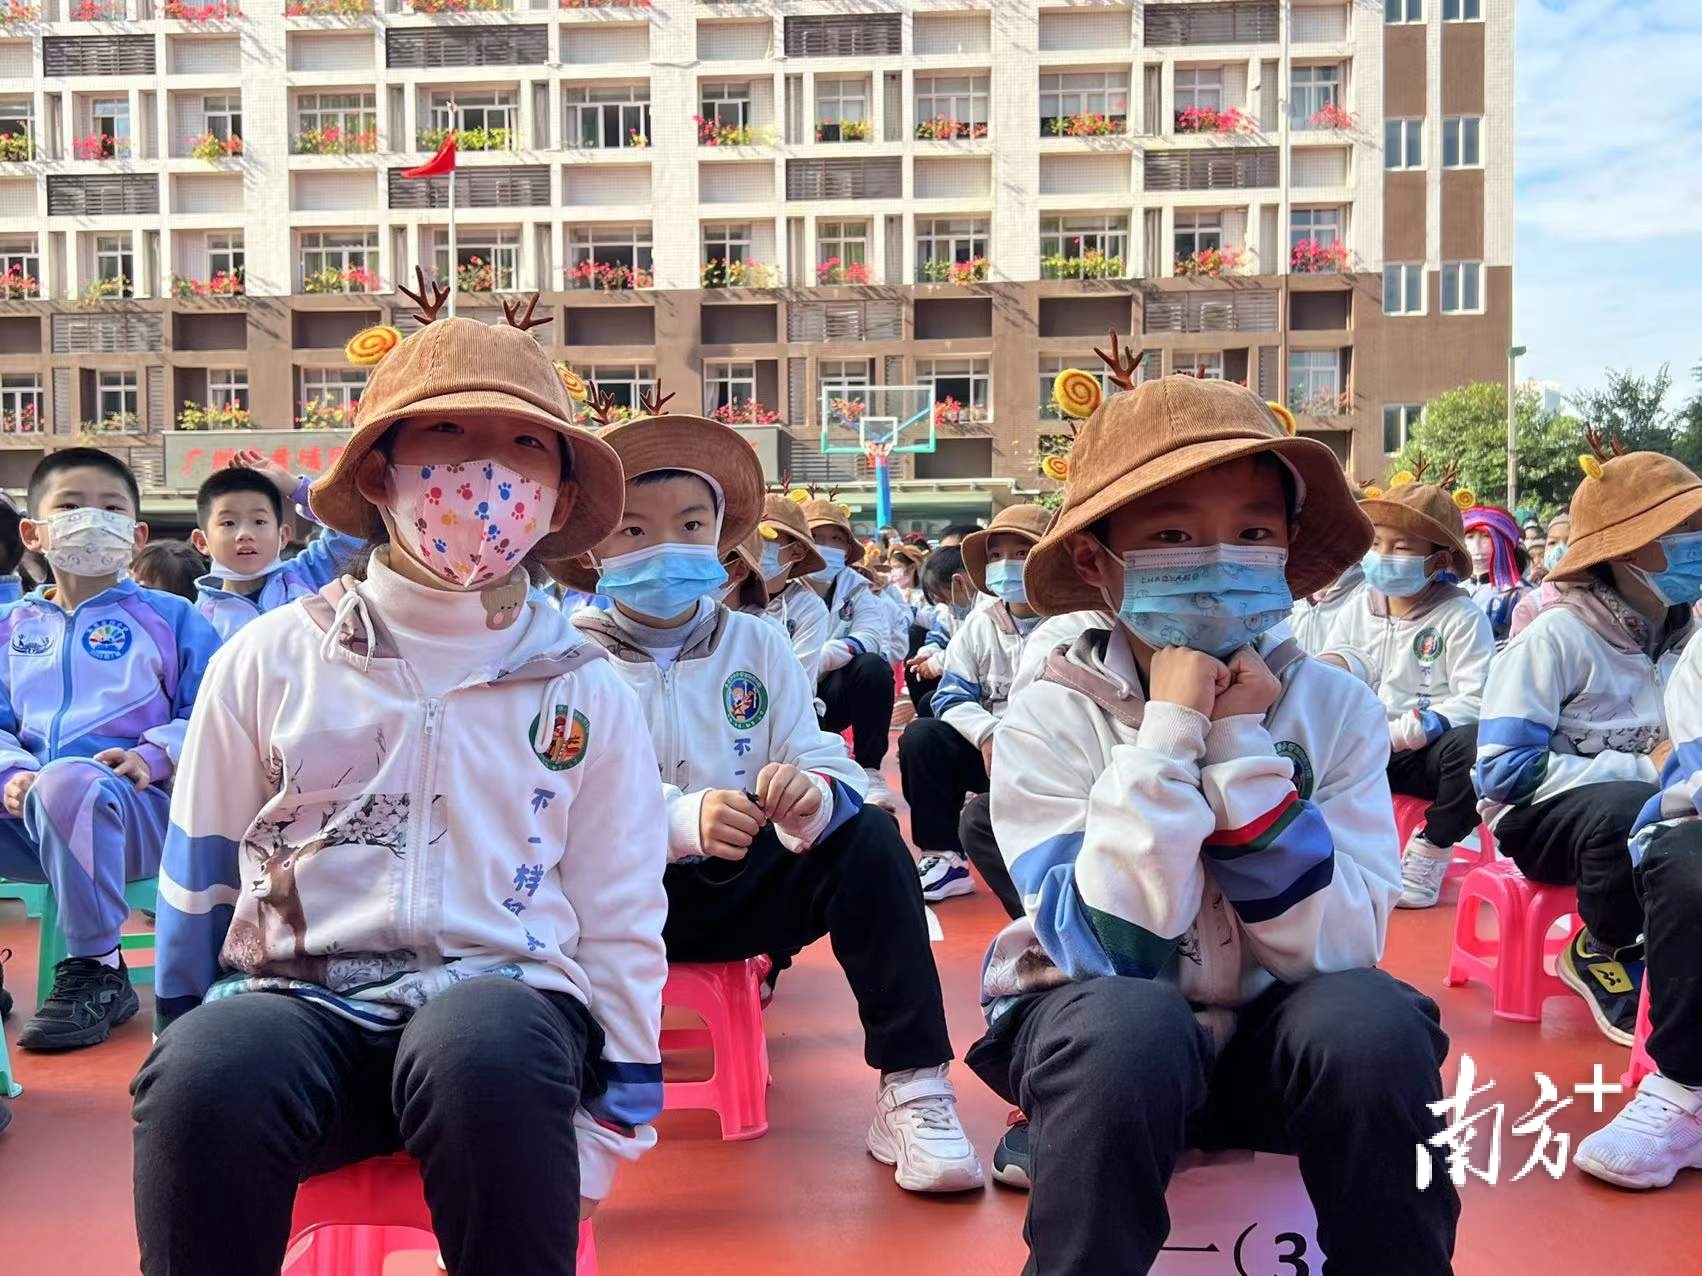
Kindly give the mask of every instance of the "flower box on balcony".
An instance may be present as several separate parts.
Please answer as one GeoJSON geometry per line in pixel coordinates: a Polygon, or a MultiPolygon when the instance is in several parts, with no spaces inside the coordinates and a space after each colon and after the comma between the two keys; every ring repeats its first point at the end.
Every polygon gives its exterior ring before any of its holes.
{"type": "Polygon", "coordinates": [[[234,400],[221,404],[204,405],[194,400],[185,400],[176,418],[176,425],[179,430],[192,431],[234,429],[250,429],[253,424],[250,412],[234,400]]]}
{"type": "Polygon", "coordinates": [[[937,401],[933,406],[933,423],[936,427],[955,426],[961,423],[965,415],[964,405],[953,396],[947,395],[944,399],[937,401]]]}
{"type": "Polygon", "coordinates": [[[119,275],[108,278],[97,279],[86,285],[80,299],[88,305],[108,300],[131,297],[131,283],[125,276],[119,275]]]}
{"type": "Polygon", "coordinates": [[[747,146],[772,144],[775,139],[773,127],[750,124],[733,125],[694,114],[693,120],[697,128],[699,145],[717,147],[747,146]]]}
{"type": "Polygon", "coordinates": [[[215,297],[231,297],[243,295],[245,290],[242,274],[221,271],[204,280],[172,274],[170,284],[171,295],[178,300],[215,297]]]}
{"type": "Polygon", "coordinates": [[[1108,255],[1095,248],[1082,253],[1071,255],[1045,255],[1042,260],[1042,274],[1045,279],[1114,279],[1126,277],[1126,261],[1121,255],[1108,255]]]}
{"type": "Polygon", "coordinates": [[[289,0],[284,11],[286,17],[340,17],[349,18],[373,15],[375,11],[375,0],[289,0]]]}
{"type": "Polygon", "coordinates": [[[410,0],[408,7],[414,14],[431,15],[453,13],[486,12],[508,11],[511,7],[510,0],[410,0]]]}
{"type": "Polygon", "coordinates": [[[1295,414],[1318,417],[1333,417],[1351,412],[1351,393],[1346,391],[1322,391],[1307,396],[1292,391],[1288,397],[1288,406],[1295,414]]]}
{"type": "Polygon", "coordinates": [[[31,299],[40,297],[40,285],[37,277],[24,271],[20,265],[12,265],[0,277],[0,296],[7,300],[18,299],[31,299]]]}
{"type": "Polygon", "coordinates": [[[418,138],[419,149],[426,151],[436,151],[451,133],[455,134],[457,151],[491,151],[516,149],[514,131],[504,127],[470,129],[430,129],[421,131],[418,138]]]}
{"type": "Polygon", "coordinates": [[[625,145],[629,148],[640,149],[648,148],[651,144],[648,136],[637,129],[629,129],[628,140],[625,145]]]}
{"type": "Polygon", "coordinates": [[[815,137],[816,142],[856,142],[872,140],[872,125],[866,121],[823,121],[816,124],[815,137]]]}
{"type": "Polygon", "coordinates": [[[298,404],[298,412],[295,418],[295,426],[304,429],[343,429],[353,427],[359,404],[358,399],[346,404],[336,400],[311,399],[298,404]]]}
{"type": "Polygon", "coordinates": [[[617,263],[601,263],[582,261],[567,270],[566,279],[570,288],[614,291],[653,287],[654,280],[651,270],[617,263]]]}
{"type": "Polygon", "coordinates": [[[1294,273],[1332,273],[1346,269],[1350,255],[1341,241],[1322,242],[1312,239],[1304,239],[1295,243],[1291,251],[1290,268],[1294,273]]]}
{"type": "Polygon", "coordinates": [[[35,434],[41,432],[41,423],[38,411],[33,404],[28,404],[17,411],[0,413],[0,433],[19,434],[35,434]]]}
{"type": "Polygon", "coordinates": [[[952,117],[937,116],[917,123],[914,136],[919,140],[944,141],[985,139],[988,135],[987,123],[960,121],[952,117]]]}
{"type": "Polygon", "coordinates": [[[88,434],[132,434],[142,432],[138,414],[126,412],[108,414],[97,423],[84,423],[79,426],[79,433],[88,434]]]}
{"type": "Polygon", "coordinates": [[[34,159],[33,138],[24,133],[0,133],[0,162],[27,162],[34,159]]]}
{"type": "Polygon", "coordinates": [[[1055,136],[1078,137],[1093,137],[1119,135],[1127,132],[1127,117],[1123,115],[1113,115],[1085,112],[1079,114],[1050,118],[1049,130],[1055,136]]]}
{"type": "Polygon", "coordinates": [[[292,148],[296,153],[317,155],[364,154],[376,152],[378,145],[377,127],[358,132],[345,130],[333,124],[320,128],[310,128],[297,133],[292,140],[292,148]]]}
{"type": "Polygon", "coordinates": [[[949,283],[962,286],[974,283],[985,282],[988,277],[989,263],[986,257],[977,257],[962,262],[931,258],[923,261],[918,270],[923,281],[934,283],[949,283]]]}
{"type": "Polygon", "coordinates": [[[40,6],[35,4],[23,3],[19,0],[6,0],[5,4],[0,4],[0,26],[9,26],[26,24],[36,22],[40,16],[40,6]]]}
{"type": "Polygon", "coordinates": [[[765,407],[760,401],[752,399],[745,401],[735,400],[731,403],[721,405],[711,412],[712,419],[728,425],[771,425],[779,423],[781,419],[780,413],[765,407]]]}
{"type": "Polygon", "coordinates": [[[332,294],[377,291],[379,281],[376,273],[363,267],[327,268],[303,274],[302,292],[312,294],[332,294]]]}
{"type": "Polygon", "coordinates": [[[489,293],[501,290],[512,290],[514,280],[506,277],[500,278],[495,263],[473,254],[455,271],[457,291],[465,293],[489,293]]]}
{"type": "Polygon", "coordinates": [[[1195,107],[1176,112],[1174,119],[1174,132],[1181,134],[1242,134],[1254,131],[1254,121],[1237,108],[1219,109],[1195,107]]]}
{"type": "Polygon", "coordinates": [[[129,157],[131,151],[130,139],[103,134],[93,134],[73,139],[73,157],[79,160],[100,160],[129,157]]]}
{"type": "Polygon", "coordinates": [[[866,285],[872,283],[872,276],[870,268],[867,264],[858,262],[848,263],[843,262],[837,257],[832,257],[819,264],[816,271],[818,285],[866,285]]]}
{"type": "Polygon", "coordinates": [[[1239,273],[1248,262],[1250,254],[1246,249],[1228,247],[1221,249],[1202,249],[1176,260],[1174,270],[1175,276],[1195,278],[1218,278],[1225,275],[1239,273]]]}
{"type": "Polygon", "coordinates": [[[780,273],[776,267],[751,260],[727,261],[717,258],[705,263],[701,271],[701,287],[706,288],[738,288],[767,289],[777,287],[780,273]]]}
{"type": "Polygon", "coordinates": [[[621,8],[632,9],[648,9],[652,7],[652,0],[561,0],[561,8],[570,10],[621,8]]]}
{"type": "Polygon", "coordinates": [[[242,19],[244,15],[239,4],[233,1],[218,0],[205,4],[187,3],[183,0],[166,0],[161,12],[165,19],[198,25],[242,19]]]}
{"type": "Polygon", "coordinates": [[[190,154],[195,159],[211,163],[216,163],[224,159],[237,158],[243,154],[242,138],[234,135],[228,138],[221,138],[215,134],[208,132],[190,140],[190,154]]]}
{"type": "Polygon", "coordinates": [[[1355,127],[1356,122],[1355,117],[1336,103],[1331,101],[1307,118],[1308,128],[1326,130],[1349,130],[1355,127]]]}
{"type": "Polygon", "coordinates": [[[76,0],[70,11],[70,20],[91,22],[102,21],[117,21],[125,18],[125,9],[122,0],[107,2],[100,0],[76,0]]]}

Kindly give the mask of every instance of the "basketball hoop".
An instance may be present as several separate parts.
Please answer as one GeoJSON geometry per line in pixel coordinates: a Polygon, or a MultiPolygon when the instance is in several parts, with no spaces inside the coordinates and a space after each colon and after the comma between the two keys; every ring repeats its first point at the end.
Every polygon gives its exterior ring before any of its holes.
{"type": "Polygon", "coordinates": [[[866,461],[872,469],[878,469],[889,460],[894,445],[891,440],[869,440],[864,443],[863,454],[866,461]]]}

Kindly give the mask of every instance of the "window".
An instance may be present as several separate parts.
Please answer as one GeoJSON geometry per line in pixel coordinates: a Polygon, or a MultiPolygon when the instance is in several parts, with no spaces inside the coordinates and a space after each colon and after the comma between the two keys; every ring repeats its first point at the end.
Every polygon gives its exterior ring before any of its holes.
{"type": "Polygon", "coordinates": [[[45,415],[44,398],[39,377],[32,374],[7,374],[0,377],[0,433],[13,434],[32,434],[41,432],[45,415]]]}
{"type": "Polygon", "coordinates": [[[1059,373],[1072,368],[1088,372],[1099,381],[1102,397],[1107,398],[1116,390],[1108,381],[1108,369],[1092,354],[1085,356],[1040,356],[1038,397],[1041,418],[1048,420],[1071,420],[1053,401],[1053,385],[1059,373]]]}
{"type": "Polygon", "coordinates": [[[652,282],[652,226],[648,223],[632,225],[571,227],[568,236],[569,283],[575,286],[649,287],[652,282]]]}
{"type": "Polygon", "coordinates": [[[709,223],[704,225],[704,261],[742,262],[751,259],[752,237],[752,227],[750,223],[709,223]]]}
{"type": "Polygon", "coordinates": [[[566,109],[565,141],[569,147],[612,148],[648,145],[651,131],[649,85],[645,84],[563,87],[563,98],[566,109]]]}
{"type": "Polygon", "coordinates": [[[250,406],[250,396],[247,370],[234,368],[216,368],[208,370],[208,405],[220,408],[236,407],[246,411],[250,406]]]}
{"type": "Polygon", "coordinates": [[[755,364],[750,362],[709,362],[704,365],[704,412],[710,414],[722,407],[735,408],[757,401],[755,364]]]}
{"type": "Polygon", "coordinates": [[[116,155],[129,154],[131,133],[129,104],[127,98],[95,99],[91,104],[91,112],[94,134],[107,142],[106,153],[116,155]]]}
{"type": "Polygon", "coordinates": [[[1336,64],[1319,66],[1300,66],[1292,68],[1290,107],[1291,126],[1297,128],[1307,127],[1312,117],[1327,106],[1340,106],[1341,67],[1336,64]]]}
{"type": "Polygon", "coordinates": [[[1174,253],[1178,260],[1190,258],[1202,251],[1215,250],[1220,251],[1223,247],[1222,216],[1219,211],[1195,211],[1179,210],[1175,213],[1174,234],[1174,253]]]}
{"type": "Polygon", "coordinates": [[[936,279],[949,265],[987,259],[989,251],[989,221],[984,218],[921,218],[916,221],[916,252],[918,280],[936,279]]]}
{"type": "Polygon", "coordinates": [[[240,95],[211,95],[203,97],[202,102],[205,130],[221,141],[229,141],[234,138],[240,140],[242,136],[242,112],[240,95]]]}
{"type": "Polygon", "coordinates": [[[636,364],[624,365],[599,364],[586,368],[582,374],[587,383],[595,386],[597,392],[610,394],[622,408],[634,411],[638,409],[641,395],[655,392],[655,372],[653,366],[636,364]]]}
{"type": "Polygon", "coordinates": [[[511,90],[485,90],[433,94],[430,113],[430,129],[434,133],[453,130],[462,135],[461,144],[465,149],[476,149],[466,134],[481,135],[485,145],[478,149],[514,149],[518,135],[518,106],[516,93],[511,90]]]}
{"type": "Polygon", "coordinates": [[[97,408],[99,421],[110,429],[135,429],[139,416],[139,394],[138,377],[135,372],[117,372],[103,371],[97,373],[97,408]]]}
{"type": "Polygon", "coordinates": [[[1444,314],[1481,313],[1483,309],[1481,278],[1482,262],[1444,262],[1442,266],[1441,294],[1441,309],[1444,314]]]}
{"type": "Polygon", "coordinates": [[[992,420],[990,390],[990,361],[986,358],[917,360],[916,377],[918,385],[931,387],[933,402],[938,405],[951,398],[961,405],[963,421],[985,422],[992,420]]]}
{"type": "Polygon", "coordinates": [[[817,227],[817,267],[818,283],[871,283],[869,271],[869,223],[865,221],[821,221],[817,227]]]}
{"type": "Polygon", "coordinates": [[[1424,279],[1424,268],[1422,264],[1389,264],[1384,267],[1384,301],[1383,312],[1387,315],[1419,315],[1425,312],[1424,279]]]}
{"type": "Polygon", "coordinates": [[[1482,19],[1481,0],[1443,0],[1443,20],[1447,22],[1478,21],[1482,19]]]}
{"type": "Polygon", "coordinates": [[[370,283],[375,285],[378,260],[378,236],[375,230],[350,231],[304,231],[300,233],[303,281],[316,277],[324,279],[336,275],[336,287],[326,287],[321,291],[353,291],[360,288],[363,277],[370,277],[370,283]]]}
{"type": "Polygon", "coordinates": [[[868,81],[863,78],[827,78],[818,76],[815,82],[817,103],[816,138],[820,141],[860,140],[867,135],[866,126],[851,131],[859,136],[846,136],[845,124],[864,126],[868,124],[868,81]]]}
{"type": "Polygon", "coordinates": [[[1342,210],[1335,208],[1296,208],[1291,211],[1290,245],[1291,251],[1300,241],[1311,240],[1321,246],[1328,246],[1341,240],[1342,210]]]}
{"type": "Polygon", "coordinates": [[[979,136],[985,136],[990,119],[989,100],[991,76],[981,74],[958,76],[917,76],[915,80],[915,117],[919,127],[927,122],[941,119],[968,126],[979,126],[979,136]]]}
{"type": "Polygon", "coordinates": [[[1312,415],[1337,415],[1342,409],[1340,358],[1336,350],[1318,351],[1291,351],[1289,355],[1288,404],[1291,410],[1312,415]]]}
{"type": "Polygon", "coordinates": [[[1385,0],[1385,19],[1388,24],[1414,24],[1423,22],[1423,0],[1385,0]]]}
{"type": "Polygon", "coordinates": [[[1054,278],[1089,277],[1123,277],[1128,249],[1128,216],[1107,214],[1089,216],[1063,216],[1043,217],[1040,222],[1042,267],[1043,276],[1054,278]]]}
{"type": "Polygon", "coordinates": [[[0,159],[11,160],[34,158],[34,135],[33,98],[29,97],[0,98],[0,159]]]}
{"type": "Polygon", "coordinates": [[[1385,122],[1385,168],[1392,170],[1415,169],[1423,166],[1423,121],[1419,119],[1393,119],[1385,122]]]}
{"type": "Polygon", "coordinates": [[[701,97],[701,115],[705,120],[721,128],[742,129],[751,125],[751,108],[750,87],[748,83],[704,84],[701,97]]]}
{"type": "Polygon", "coordinates": [[[1190,109],[1221,111],[1223,107],[1222,68],[1178,68],[1175,73],[1174,108],[1177,114],[1190,109]]]}
{"type": "Polygon", "coordinates": [[[41,287],[40,260],[35,238],[31,236],[11,236],[0,239],[0,297],[12,298],[39,295],[41,287]]]}
{"type": "Polygon", "coordinates": [[[132,294],[135,277],[131,240],[129,234],[97,235],[95,239],[96,279],[103,282],[114,281],[121,283],[120,295],[128,296],[132,294]]]}
{"type": "Polygon", "coordinates": [[[1448,168],[1469,168],[1481,166],[1481,117],[1447,117],[1443,123],[1443,167],[1448,168]]]}
{"type": "MultiPolygon", "coordinates": [[[[516,230],[481,227],[461,230],[457,236],[455,273],[458,290],[465,292],[514,291],[518,286],[519,258],[519,234],[516,230]]],[[[434,243],[433,263],[438,279],[446,281],[450,275],[447,236],[441,236],[434,243]]]]}
{"type": "Polygon", "coordinates": [[[1085,114],[1105,115],[1118,122],[1126,121],[1128,111],[1129,73],[1125,71],[1055,73],[1040,75],[1040,127],[1043,135],[1052,133],[1054,121],[1085,114]]]}
{"type": "Polygon", "coordinates": [[[1199,378],[1220,380],[1224,379],[1224,357],[1221,351],[1207,352],[1177,352],[1173,357],[1173,368],[1174,372],[1199,378]]]}
{"type": "Polygon", "coordinates": [[[375,150],[377,127],[375,97],[373,93],[302,93],[297,98],[298,149],[301,145],[300,135],[314,135],[320,138],[335,139],[329,149],[359,152],[375,150]]]}
{"type": "Polygon", "coordinates": [[[244,236],[239,233],[211,233],[207,238],[208,267],[210,276],[226,275],[242,279],[245,267],[244,236]]]}
{"type": "MultiPolygon", "coordinates": [[[[317,405],[326,416],[342,417],[340,424],[350,424],[353,411],[358,406],[367,378],[367,368],[337,367],[333,368],[304,368],[301,372],[301,399],[304,410],[310,405],[317,405]]],[[[304,412],[303,420],[316,419],[304,412]]]]}
{"type": "Polygon", "coordinates": [[[1402,451],[1406,446],[1411,432],[1421,420],[1423,404],[1389,404],[1382,408],[1382,446],[1385,454],[1393,455],[1402,451]]]}
{"type": "Polygon", "coordinates": [[[820,389],[834,392],[864,390],[872,386],[871,364],[870,360],[820,360],[817,365],[817,378],[820,389]]]}

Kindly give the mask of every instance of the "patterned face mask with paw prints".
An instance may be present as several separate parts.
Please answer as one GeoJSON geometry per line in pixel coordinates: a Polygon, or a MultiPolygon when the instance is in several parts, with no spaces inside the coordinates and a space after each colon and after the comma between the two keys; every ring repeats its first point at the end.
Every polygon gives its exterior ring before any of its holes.
{"type": "Polygon", "coordinates": [[[389,467],[389,511],[395,532],[409,554],[444,582],[457,589],[476,588],[507,574],[547,534],[558,493],[493,460],[475,460],[466,462],[389,467]]]}

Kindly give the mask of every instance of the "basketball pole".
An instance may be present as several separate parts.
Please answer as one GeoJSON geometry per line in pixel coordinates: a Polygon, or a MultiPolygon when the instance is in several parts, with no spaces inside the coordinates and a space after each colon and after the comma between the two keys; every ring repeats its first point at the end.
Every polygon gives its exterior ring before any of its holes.
{"type": "Polygon", "coordinates": [[[892,500],[890,474],[890,454],[886,448],[877,448],[872,459],[873,464],[876,490],[876,531],[883,527],[892,526],[892,500]]]}

